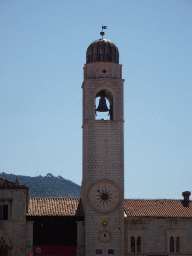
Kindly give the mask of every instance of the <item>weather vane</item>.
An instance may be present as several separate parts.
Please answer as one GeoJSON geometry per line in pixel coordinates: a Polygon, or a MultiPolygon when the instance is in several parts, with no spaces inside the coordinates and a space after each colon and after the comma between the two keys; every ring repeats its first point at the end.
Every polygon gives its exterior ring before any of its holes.
{"type": "Polygon", "coordinates": [[[103,36],[105,33],[103,31],[103,29],[107,29],[107,26],[102,26],[102,32],[100,32],[100,34],[102,37],[103,40],[103,36]]]}

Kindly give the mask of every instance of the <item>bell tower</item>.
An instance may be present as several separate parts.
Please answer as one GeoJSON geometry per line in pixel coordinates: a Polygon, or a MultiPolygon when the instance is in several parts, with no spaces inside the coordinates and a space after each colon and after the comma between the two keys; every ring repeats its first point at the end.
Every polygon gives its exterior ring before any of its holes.
{"type": "MultiPolygon", "coordinates": [[[[81,191],[81,198],[85,215],[85,255],[90,256],[101,254],[105,255],[112,254],[119,256],[124,255],[124,124],[123,91],[122,66],[119,62],[119,54],[117,46],[110,40],[101,38],[91,43],[87,49],[86,56],[86,63],[84,66],[84,79],[82,87],[83,91],[83,177],[81,191]],[[108,112],[110,120],[96,120],[96,116],[98,112],[108,112]],[[96,106],[96,97],[100,98],[98,106],[96,106]],[[106,100],[108,100],[110,108],[106,106],[106,100]]],[[[102,38],[105,32],[101,32],[102,38]]]]}

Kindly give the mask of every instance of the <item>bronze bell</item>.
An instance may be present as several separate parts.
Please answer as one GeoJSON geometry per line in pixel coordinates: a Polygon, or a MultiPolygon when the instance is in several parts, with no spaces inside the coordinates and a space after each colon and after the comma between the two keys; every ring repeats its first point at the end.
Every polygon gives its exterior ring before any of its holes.
{"type": "Polygon", "coordinates": [[[98,107],[96,110],[96,111],[101,112],[105,112],[109,111],[109,110],[106,104],[105,93],[105,91],[100,92],[102,93],[101,96],[98,107]]]}

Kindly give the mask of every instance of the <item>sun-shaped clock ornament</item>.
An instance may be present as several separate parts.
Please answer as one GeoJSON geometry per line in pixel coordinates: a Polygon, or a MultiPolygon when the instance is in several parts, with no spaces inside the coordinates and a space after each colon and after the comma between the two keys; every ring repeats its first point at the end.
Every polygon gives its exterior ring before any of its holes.
{"type": "Polygon", "coordinates": [[[89,191],[88,196],[89,203],[94,210],[100,213],[109,213],[113,211],[117,208],[121,201],[121,194],[120,190],[117,185],[113,182],[108,180],[101,180],[92,185],[92,186],[89,191]]]}
{"type": "Polygon", "coordinates": [[[103,203],[104,206],[105,202],[107,205],[109,201],[110,203],[112,199],[112,193],[111,195],[109,190],[108,192],[106,188],[104,192],[103,188],[100,192],[100,190],[97,190],[98,194],[97,195],[98,198],[96,199],[99,200],[100,203],[103,203]]]}

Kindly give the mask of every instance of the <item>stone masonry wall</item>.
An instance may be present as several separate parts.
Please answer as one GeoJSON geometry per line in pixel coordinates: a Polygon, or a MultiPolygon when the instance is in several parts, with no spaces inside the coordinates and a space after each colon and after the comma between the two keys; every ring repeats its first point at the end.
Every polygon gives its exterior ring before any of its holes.
{"type": "Polygon", "coordinates": [[[130,237],[135,234],[135,238],[140,235],[142,239],[142,250],[141,255],[147,255],[151,254],[155,255],[159,254],[164,255],[176,255],[181,256],[188,255],[192,255],[192,245],[191,241],[192,233],[192,219],[177,218],[179,219],[173,218],[130,218],[126,217],[125,220],[125,255],[134,255],[130,251],[130,237]],[[180,253],[176,253],[170,252],[170,245],[169,240],[171,235],[174,237],[174,243],[177,236],[181,237],[181,243],[180,247],[181,249],[180,253]]]}
{"type": "Polygon", "coordinates": [[[124,133],[123,90],[123,79],[121,79],[121,65],[113,63],[94,63],[90,64],[86,64],[84,68],[83,97],[83,180],[82,184],[81,197],[85,214],[85,255],[88,256],[96,255],[96,249],[102,249],[102,255],[108,255],[108,249],[114,249],[114,254],[119,256],[124,255],[124,133]],[[92,185],[98,181],[106,179],[115,183],[121,191],[121,204],[112,212],[108,214],[102,214],[92,209],[88,201],[88,194],[92,185]],[[113,120],[95,120],[95,99],[98,92],[105,89],[111,92],[113,99],[113,120]],[[111,234],[111,240],[105,243],[101,242],[99,238],[99,232],[107,229],[111,234]],[[107,219],[108,223],[107,227],[102,226],[102,221],[107,219]],[[105,72],[101,71],[105,68],[105,72]]]}
{"type": "Polygon", "coordinates": [[[31,254],[29,253],[33,254],[33,225],[34,221],[27,221],[26,224],[26,255],[31,254]]]}
{"type": "Polygon", "coordinates": [[[77,256],[84,256],[85,254],[85,225],[84,221],[76,221],[77,225],[77,256]]]}
{"type": "Polygon", "coordinates": [[[85,235],[86,255],[95,255],[95,249],[102,249],[104,255],[107,255],[107,249],[114,249],[116,255],[123,255],[124,251],[124,243],[123,239],[124,231],[124,158],[123,127],[123,122],[119,121],[103,121],[97,120],[88,122],[84,126],[83,132],[84,150],[84,174],[83,179],[86,180],[86,185],[85,190],[87,195],[92,185],[99,180],[107,179],[117,184],[121,192],[121,197],[122,203],[115,211],[109,214],[99,214],[90,207],[87,196],[85,200],[84,208],[85,212],[85,235]],[[108,243],[104,244],[99,240],[98,235],[100,231],[106,229],[111,232],[112,238],[108,243]],[[101,224],[104,219],[108,220],[109,225],[105,228],[101,224]]]}
{"type": "Polygon", "coordinates": [[[124,120],[124,114],[123,107],[124,109],[123,98],[123,81],[125,80],[117,79],[118,80],[112,79],[100,79],[94,80],[96,79],[92,79],[84,81],[83,88],[84,92],[83,93],[83,99],[84,97],[83,106],[84,110],[83,111],[83,123],[89,120],[95,120],[95,106],[96,94],[100,91],[104,89],[108,90],[112,93],[113,97],[113,120],[115,121],[124,120]]]}
{"type": "Polygon", "coordinates": [[[0,223],[0,228],[7,238],[12,248],[12,249],[9,250],[9,256],[22,256],[26,255],[26,217],[25,213],[26,207],[26,195],[27,191],[23,189],[1,189],[0,192],[0,200],[1,204],[7,204],[6,201],[2,201],[3,199],[8,200],[8,220],[1,220],[0,223]]]}
{"type": "Polygon", "coordinates": [[[92,79],[105,78],[118,79],[122,79],[122,74],[121,69],[122,71],[122,65],[111,62],[97,62],[95,63],[85,64],[84,69],[84,79],[92,79]],[[105,69],[105,73],[101,71],[105,69]]]}

